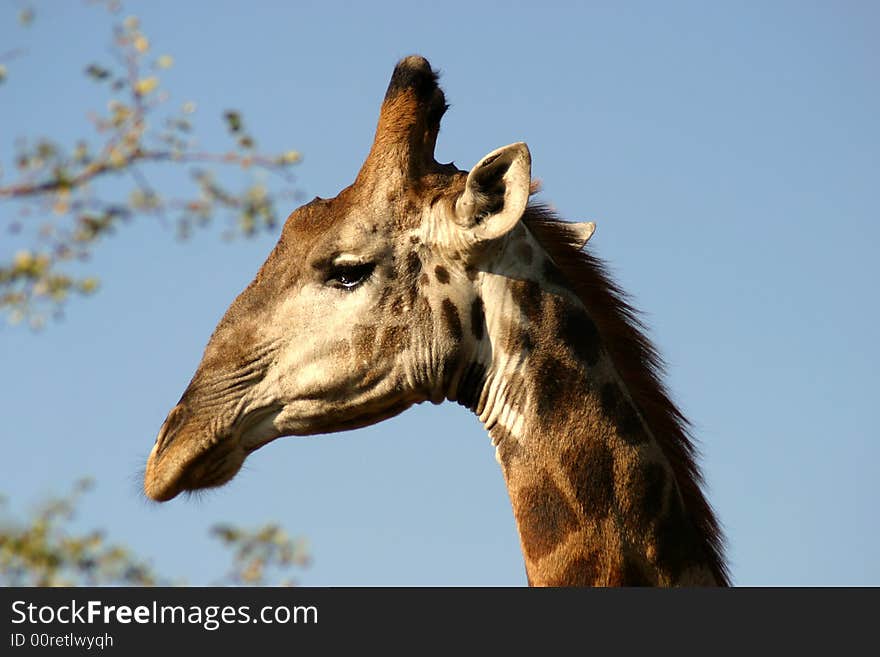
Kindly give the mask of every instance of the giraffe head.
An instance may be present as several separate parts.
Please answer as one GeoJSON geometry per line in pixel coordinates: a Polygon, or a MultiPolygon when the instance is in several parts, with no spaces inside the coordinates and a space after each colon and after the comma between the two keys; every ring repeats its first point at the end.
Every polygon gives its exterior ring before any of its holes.
{"type": "Polygon", "coordinates": [[[525,143],[516,143],[490,152],[468,172],[435,162],[433,151],[446,102],[427,60],[411,55],[396,66],[381,109],[374,144],[354,183],[333,199],[315,199],[289,216],[276,246],[249,286],[236,298],[210,338],[194,377],[163,425],[148,460],[144,485],[148,497],[167,501],[183,491],[222,485],[236,474],[248,454],[278,437],[333,432],[372,424],[427,399],[438,403],[455,392],[465,366],[484,338],[482,306],[473,281],[516,227],[527,205],[530,189],[530,155],[525,143]]]}

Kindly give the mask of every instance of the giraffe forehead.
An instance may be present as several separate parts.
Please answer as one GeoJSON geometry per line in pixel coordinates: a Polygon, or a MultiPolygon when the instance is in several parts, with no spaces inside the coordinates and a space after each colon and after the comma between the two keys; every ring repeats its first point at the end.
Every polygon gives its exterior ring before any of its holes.
{"type": "Polygon", "coordinates": [[[317,198],[294,211],[285,223],[279,243],[304,255],[310,252],[330,253],[356,251],[366,245],[375,244],[392,245],[409,237],[422,222],[427,201],[414,193],[384,193],[380,190],[369,190],[369,193],[349,187],[332,199],[317,198]]]}
{"type": "Polygon", "coordinates": [[[307,257],[311,262],[326,258],[334,259],[344,256],[362,256],[394,250],[395,245],[399,240],[393,226],[379,218],[357,213],[353,213],[333,224],[331,228],[315,239],[307,257]]]}

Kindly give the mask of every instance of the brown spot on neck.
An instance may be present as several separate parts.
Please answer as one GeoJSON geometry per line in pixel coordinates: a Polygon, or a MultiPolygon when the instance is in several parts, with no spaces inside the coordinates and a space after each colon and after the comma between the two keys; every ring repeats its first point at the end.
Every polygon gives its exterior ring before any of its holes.
{"type": "Polygon", "coordinates": [[[569,481],[581,507],[581,511],[585,517],[601,520],[608,516],[614,503],[614,461],[612,452],[601,439],[584,438],[563,454],[562,464],[568,475],[569,481]]]}
{"type": "Polygon", "coordinates": [[[444,323],[449,333],[454,340],[459,341],[462,337],[462,328],[461,321],[457,307],[449,298],[445,298],[442,303],[441,307],[444,323]]]}
{"type": "Polygon", "coordinates": [[[406,273],[409,278],[414,281],[416,281],[422,269],[422,264],[419,255],[414,251],[407,254],[405,268],[406,273]]]}
{"type": "Polygon", "coordinates": [[[472,303],[470,316],[471,322],[471,331],[475,339],[479,341],[483,339],[485,332],[485,312],[482,298],[476,297],[472,303]]]}
{"type": "Polygon", "coordinates": [[[601,349],[599,334],[595,324],[581,305],[552,295],[552,308],[556,318],[559,341],[568,347],[576,358],[588,366],[593,366],[598,362],[601,349]]]}
{"type": "Polygon", "coordinates": [[[511,321],[504,326],[502,340],[502,347],[507,354],[527,354],[531,352],[533,348],[533,341],[527,328],[521,325],[519,322],[511,321]]]}
{"type": "Polygon", "coordinates": [[[599,555],[594,552],[590,552],[584,555],[574,558],[560,575],[547,582],[547,586],[560,587],[590,587],[598,585],[602,575],[601,562],[599,555]]]}
{"type": "Polygon", "coordinates": [[[555,484],[547,471],[542,471],[539,475],[540,483],[521,490],[517,496],[515,503],[515,510],[519,525],[524,550],[528,558],[534,561],[541,559],[552,551],[573,531],[577,529],[577,516],[568,503],[563,493],[555,484]]]}
{"type": "Polygon", "coordinates": [[[575,391],[585,394],[589,391],[589,382],[582,371],[566,361],[554,355],[541,354],[533,358],[534,364],[532,373],[538,425],[545,431],[556,430],[564,426],[566,419],[574,418],[583,401],[575,391]]]}
{"type": "Polygon", "coordinates": [[[620,436],[629,443],[633,445],[645,444],[649,441],[649,437],[645,429],[642,421],[632,404],[624,395],[617,384],[610,380],[601,386],[600,393],[600,405],[606,416],[616,424],[620,436]]]}
{"type": "Polygon", "coordinates": [[[511,293],[513,300],[521,310],[530,323],[536,324],[540,323],[543,298],[542,290],[537,282],[532,280],[515,280],[510,283],[511,293]]]}

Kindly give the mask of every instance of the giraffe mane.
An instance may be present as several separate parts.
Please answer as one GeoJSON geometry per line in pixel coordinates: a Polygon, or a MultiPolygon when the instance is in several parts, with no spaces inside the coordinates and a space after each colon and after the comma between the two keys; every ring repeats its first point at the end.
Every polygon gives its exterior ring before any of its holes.
{"type": "Polygon", "coordinates": [[[681,492],[684,505],[699,535],[713,573],[721,585],[729,585],[729,575],[724,557],[724,543],[719,521],[702,491],[703,480],[696,461],[698,452],[691,434],[689,422],[672,400],[663,380],[665,366],[662,358],[647,336],[646,327],[637,309],[631,304],[628,295],[611,279],[606,265],[601,259],[572,245],[570,232],[566,223],[547,207],[539,204],[529,204],[523,216],[523,222],[549,255],[589,312],[597,326],[612,360],[639,410],[669,462],[681,492]]]}

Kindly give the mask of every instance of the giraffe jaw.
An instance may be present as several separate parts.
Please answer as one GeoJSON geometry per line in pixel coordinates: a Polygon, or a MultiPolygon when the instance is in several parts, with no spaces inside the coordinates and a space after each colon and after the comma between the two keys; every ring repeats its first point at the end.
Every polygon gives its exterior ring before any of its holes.
{"type": "Polygon", "coordinates": [[[366,404],[360,412],[349,412],[330,420],[326,413],[315,415],[303,413],[304,409],[296,404],[275,404],[254,409],[245,415],[242,420],[225,432],[213,433],[198,427],[190,429],[184,420],[177,422],[178,416],[186,413],[186,409],[174,409],[160,431],[156,442],[148,458],[144,479],[144,491],[147,497],[158,502],[170,501],[181,493],[222,486],[230,481],[240,470],[248,455],[281,436],[302,436],[331,433],[361,428],[394,416],[424,398],[419,395],[401,397],[390,402],[366,404]]]}

